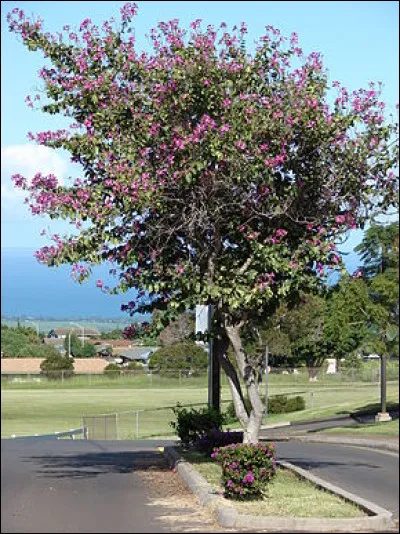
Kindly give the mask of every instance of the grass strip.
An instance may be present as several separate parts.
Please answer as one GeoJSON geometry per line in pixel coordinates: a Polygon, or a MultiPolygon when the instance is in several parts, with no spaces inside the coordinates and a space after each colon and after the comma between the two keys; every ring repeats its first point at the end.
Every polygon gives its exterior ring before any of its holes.
{"type": "MultiPolygon", "coordinates": [[[[294,517],[317,518],[358,518],[368,516],[359,507],[347,501],[340,497],[318,488],[311,482],[300,477],[295,473],[278,467],[276,477],[268,484],[266,493],[260,499],[248,501],[232,501],[239,514],[259,516],[294,517]]],[[[182,452],[182,457],[193,465],[198,472],[213,486],[222,490],[219,482],[221,475],[221,467],[211,459],[205,458],[202,454],[194,452],[182,452]]]]}
{"type": "Polygon", "coordinates": [[[356,436],[359,435],[397,437],[399,437],[399,419],[387,422],[368,423],[364,423],[340,428],[335,428],[322,430],[317,433],[330,434],[341,434],[352,435],[356,436]]]}

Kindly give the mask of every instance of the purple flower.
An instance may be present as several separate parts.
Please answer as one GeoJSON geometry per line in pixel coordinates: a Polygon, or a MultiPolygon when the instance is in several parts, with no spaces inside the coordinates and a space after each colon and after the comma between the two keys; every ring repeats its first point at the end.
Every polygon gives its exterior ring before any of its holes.
{"type": "Polygon", "coordinates": [[[249,471],[242,480],[245,483],[250,483],[250,484],[254,482],[255,480],[253,473],[250,471],[249,471]]]}

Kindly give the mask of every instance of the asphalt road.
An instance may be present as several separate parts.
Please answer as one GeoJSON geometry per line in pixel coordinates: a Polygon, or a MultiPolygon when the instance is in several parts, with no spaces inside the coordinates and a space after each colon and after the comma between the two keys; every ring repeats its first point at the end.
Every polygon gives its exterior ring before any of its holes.
{"type": "MultiPolygon", "coordinates": [[[[168,532],[167,527],[156,519],[167,512],[158,506],[146,506],[147,499],[145,490],[134,470],[163,461],[155,446],[163,442],[58,440],[60,441],[10,440],[1,441],[2,456],[1,477],[1,533],[8,533],[77,533],[168,532]]],[[[399,517],[399,495],[398,454],[376,451],[359,447],[320,443],[277,442],[278,458],[291,462],[328,481],[394,512],[399,517]]]]}
{"type": "Polygon", "coordinates": [[[147,500],[144,488],[134,470],[152,464],[157,465],[163,460],[154,443],[125,442],[70,440],[11,440],[1,440],[1,533],[102,533],[169,532],[156,518],[163,512],[160,508],[146,506],[147,500]]]}
{"type": "Polygon", "coordinates": [[[331,483],[374,503],[392,512],[399,518],[399,455],[388,451],[380,451],[361,447],[329,443],[304,443],[287,441],[289,442],[276,442],[278,459],[285,460],[294,464],[331,483]]]}

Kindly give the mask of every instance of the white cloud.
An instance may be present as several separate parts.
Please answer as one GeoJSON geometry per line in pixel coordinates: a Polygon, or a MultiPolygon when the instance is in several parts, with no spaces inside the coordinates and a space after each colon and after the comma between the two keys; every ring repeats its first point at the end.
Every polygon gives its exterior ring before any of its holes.
{"type": "Polygon", "coordinates": [[[16,189],[11,179],[12,175],[18,173],[24,176],[29,181],[38,172],[45,174],[53,173],[59,180],[62,184],[66,175],[68,168],[68,164],[65,159],[53,150],[45,146],[37,145],[24,144],[7,146],[1,148],[1,188],[2,220],[14,221],[26,219],[31,217],[30,212],[24,202],[26,196],[26,192],[16,189]]]}

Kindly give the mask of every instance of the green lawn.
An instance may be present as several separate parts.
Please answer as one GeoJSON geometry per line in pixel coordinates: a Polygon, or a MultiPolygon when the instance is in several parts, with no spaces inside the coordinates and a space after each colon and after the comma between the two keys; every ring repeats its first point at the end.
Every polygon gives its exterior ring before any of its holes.
{"type": "MultiPolygon", "coordinates": [[[[319,489],[312,483],[299,477],[294,473],[285,469],[277,469],[277,476],[269,482],[265,496],[259,499],[246,502],[234,502],[234,506],[240,514],[262,516],[288,517],[345,518],[365,517],[366,515],[361,509],[337,496],[319,489]]],[[[218,482],[221,476],[221,467],[211,460],[198,453],[183,453],[182,456],[193,465],[204,478],[213,486],[222,489],[218,482]]]]}
{"type": "Polygon", "coordinates": [[[328,429],[320,432],[331,434],[338,434],[355,435],[353,436],[362,435],[380,436],[395,437],[399,438],[399,419],[388,422],[380,422],[368,424],[360,424],[349,427],[328,429]]]}
{"type": "MultiPolygon", "coordinates": [[[[155,386],[141,389],[135,387],[115,388],[107,387],[103,388],[87,387],[63,388],[58,383],[53,389],[36,387],[27,388],[25,383],[21,389],[17,384],[11,387],[3,387],[1,394],[1,415],[2,423],[1,436],[40,434],[66,430],[82,426],[82,416],[118,412],[119,438],[136,438],[137,422],[139,429],[139,438],[145,437],[173,435],[169,422],[175,418],[171,408],[179,402],[183,404],[207,403],[207,387],[185,387],[176,380],[175,387],[160,388],[155,386]]],[[[270,395],[281,393],[298,393],[302,391],[306,401],[306,410],[283,415],[270,415],[266,422],[270,423],[286,421],[293,421],[349,412],[379,401],[379,389],[376,385],[362,384],[338,384],[334,387],[315,383],[311,384],[307,383],[300,388],[295,385],[271,384],[270,395]]],[[[388,401],[398,402],[399,389],[398,383],[388,383],[387,394],[388,401]]],[[[230,392],[225,385],[222,389],[222,400],[230,400],[230,392]]]]}

